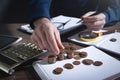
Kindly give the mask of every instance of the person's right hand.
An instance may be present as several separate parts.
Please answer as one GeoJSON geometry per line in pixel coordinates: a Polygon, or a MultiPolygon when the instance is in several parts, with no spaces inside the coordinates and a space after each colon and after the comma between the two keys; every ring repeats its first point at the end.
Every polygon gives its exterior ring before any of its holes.
{"type": "Polygon", "coordinates": [[[95,14],[96,12],[95,11],[90,11],[90,12],[88,12],[82,16],[83,22],[84,25],[86,25],[88,29],[90,29],[90,30],[101,30],[104,26],[105,25],[105,15],[103,13],[99,13],[99,14],[93,15],[93,14],[95,14]],[[92,16],[91,16],[92,15],[92,16]]]}
{"type": "Polygon", "coordinates": [[[64,48],[61,42],[60,36],[59,32],[56,27],[49,19],[45,18],[43,18],[36,20],[36,22],[35,20],[33,24],[35,27],[35,29],[31,37],[32,41],[41,49],[44,50],[44,49],[49,51],[51,54],[58,55],[60,51],[60,49],[63,49],[64,48]]]}

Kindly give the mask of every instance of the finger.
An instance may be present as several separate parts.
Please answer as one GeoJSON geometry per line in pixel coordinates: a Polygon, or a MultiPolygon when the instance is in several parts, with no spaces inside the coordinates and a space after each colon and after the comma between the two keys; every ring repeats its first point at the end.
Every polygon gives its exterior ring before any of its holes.
{"type": "Polygon", "coordinates": [[[97,21],[104,20],[100,17],[96,16],[89,16],[91,17],[87,17],[82,20],[86,22],[91,21],[97,21]]]}
{"type": "Polygon", "coordinates": [[[105,18],[104,14],[100,14],[102,13],[96,15],[83,18],[84,21],[98,21],[105,20],[105,18]]]}
{"type": "Polygon", "coordinates": [[[34,33],[31,35],[31,39],[33,43],[37,46],[38,46],[37,40],[36,39],[34,33]]]}
{"type": "Polygon", "coordinates": [[[91,15],[96,13],[96,11],[91,11],[87,13],[82,16],[82,18],[85,18],[91,15]]]}
{"type": "Polygon", "coordinates": [[[105,24],[105,20],[103,19],[94,21],[90,20],[87,20],[82,23],[84,24],[90,24],[94,26],[103,25],[105,24]]]}
{"type": "Polygon", "coordinates": [[[40,39],[41,34],[39,35],[38,36],[39,32],[35,32],[34,35],[34,42],[35,40],[39,48],[43,50],[44,49],[45,49],[42,43],[41,38],[40,39]]]}
{"type": "Polygon", "coordinates": [[[84,23],[84,26],[85,24],[88,28],[92,29],[96,29],[97,30],[102,29],[105,23],[105,21],[98,21],[91,23],[92,22],[88,23],[84,23]]]}
{"type": "Polygon", "coordinates": [[[97,27],[94,29],[98,30],[102,29],[104,27],[105,23],[104,19],[103,21],[97,21],[95,26],[97,27]]]}
{"type": "Polygon", "coordinates": [[[40,32],[39,30],[38,35],[39,33],[39,37],[38,37],[43,47],[43,49],[47,49],[48,50],[50,46],[48,45],[46,35],[44,31],[40,32]]]}
{"type": "Polygon", "coordinates": [[[103,20],[99,21],[97,21],[95,22],[95,26],[101,26],[105,25],[105,21],[103,20]]]}
{"type": "Polygon", "coordinates": [[[48,30],[48,32],[46,34],[47,41],[50,47],[49,49],[52,53],[53,51],[53,54],[57,54],[55,55],[59,54],[59,49],[56,41],[55,38],[54,32],[53,32],[50,30],[48,30]]]}
{"type": "Polygon", "coordinates": [[[100,30],[95,26],[90,26],[89,24],[87,25],[86,25],[89,30],[100,30]],[[88,26],[89,26],[89,27],[88,28],[88,26]]]}
{"type": "Polygon", "coordinates": [[[64,49],[64,47],[61,41],[59,32],[57,30],[55,33],[55,38],[59,48],[62,49],[64,49]]]}

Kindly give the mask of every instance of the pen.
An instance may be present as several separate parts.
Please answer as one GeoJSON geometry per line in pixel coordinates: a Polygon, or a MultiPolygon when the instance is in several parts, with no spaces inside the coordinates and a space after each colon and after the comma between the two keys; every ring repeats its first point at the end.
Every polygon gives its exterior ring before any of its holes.
{"type": "MultiPolygon", "coordinates": [[[[80,19],[76,24],[84,22],[83,21],[83,19],[80,19]]],[[[89,16],[93,16],[98,14],[98,12],[96,12],[92,14],[89,16]]]]}
{"type": "Polygon", "coordinates": [[[81,19],[75,24],[82,23],[84,21],[81,19]]]}

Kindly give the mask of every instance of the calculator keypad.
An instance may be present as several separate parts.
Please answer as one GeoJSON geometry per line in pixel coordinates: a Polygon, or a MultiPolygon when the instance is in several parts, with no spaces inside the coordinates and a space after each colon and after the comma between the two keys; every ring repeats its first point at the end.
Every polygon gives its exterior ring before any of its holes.
{"type": "Polygon", "coordinates": [[[0,55],[4,56],[10,59],[11,59],[16,62],[20,62],[25,61],[38,55],[42,52],[44,52],[38,48],[35,44],[29,43],[24,43],[15,47],[13,47],[4,51],[0,52],[0,55]]]}
{"type": "Polygon", "coordinates": [[[8,49],[1,51],[0,52],[0,69],[9,74],[12,74],[14,72],[14,68],[27,61],[36,57],[40,57],[46,54],[48,52],[45,50],[40,50],[35,44],[29,43],[24,43],[22,44],[15,46],[17,47],[12,47],[8,49]]]}

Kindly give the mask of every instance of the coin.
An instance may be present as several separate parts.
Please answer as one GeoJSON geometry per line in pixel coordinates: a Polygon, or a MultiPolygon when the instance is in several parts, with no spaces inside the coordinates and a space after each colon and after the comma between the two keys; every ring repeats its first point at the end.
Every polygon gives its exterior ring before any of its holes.
{"type": "Polygon", "coordinates": [[[48,56],[48,63],[51,64],[55,63],[56,61],[56,56],[55,55],[52,55],[48,56]]]}
{"type": "Polygon", "coordinates": [[[74,66],[70,63],[66,63],[64,66],[64,68],[68,69],[72,69],[73,67],[74,66]]]}
{"type": "Polygon", "coordinates": [[[110,41],[112,42],[116,42],[118,40],[115,38],[111,38],[110,41]]]}
{"type": "Polygon", "coordinates": [[[67,58],[70,59],[74,57],[74,52],[71,50],[69,50],[65,53],[67,53],[67,58]]]}
{"type": "Polygon", "coordinates": [[[100,61],[96,61],[92,64],[96,66],[101,66],[103,63],[100,61]]]}
{"type": "Polygon", "coordinates": [[[74,59],[76,60],[80,60],[82,58],[78,55],[74,55],[74,59]]]}
{"type": "Polygon", "coordinates": [[[79,65],[80,63],[80,61],[74,61],[73,64],[75,65],[79,65]]]}
{"type": "Polygon", "coordinates": [[[64,53],[60,53],[58,56],[57,54],[58,60],[64,60],[65,56],[64,57],[64,53]]]}
{"type": "Polygon", "coordinates": [[[63,71],[64,70],[60,67],[58,67],[54,69],[53,72],[55,74],[61,74],[63,71]]]}
{"type": "Polygon", "coordinates": [[[88,53],[86,52],[80,52],[79,55],[81,58],[84,58],[88,56],[88,53]]]}
{"type": "Polygon", "coordinates": [[[90,65],[93,64],[93,60],[89,59],[85,59],[81,62],[86,65],[90,65]]]}

